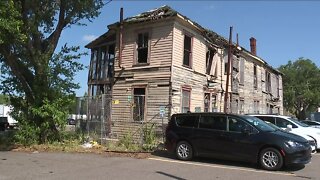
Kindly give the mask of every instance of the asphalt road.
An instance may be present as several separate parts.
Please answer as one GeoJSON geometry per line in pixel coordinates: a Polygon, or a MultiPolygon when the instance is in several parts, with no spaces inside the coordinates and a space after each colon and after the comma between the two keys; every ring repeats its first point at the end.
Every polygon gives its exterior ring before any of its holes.
{"type": "Polygon", "coordinates": [[[165,153],[156,154],[147,159],[138,159],[123,157],[108,157],[104,155],[71,153],[32,153],[10,152],[0,152],[0,180],[26,180],[30,179],[34,180],[53,179],[75,179],[79,180],[86,179],[105,179],[109,180],[118,179],[150,179],[154,180],[161,179],[175,179],[179,180],[190,179],[197,179],[246,180],[253,180],[257,179],[262,180],[275,180],[279,179],[283,180],[312,179],[320,179],[319,166],[320,168],[320,153],[313,155],[312,162],[303,167],[293,167],[287,168],[281,171],[271,172],[258,169],[255,165],[250,164],[225,161],[221,161],[210,159],[197,159],[194,161],[185,162],[176,160],[169,155],[165,153]]]}

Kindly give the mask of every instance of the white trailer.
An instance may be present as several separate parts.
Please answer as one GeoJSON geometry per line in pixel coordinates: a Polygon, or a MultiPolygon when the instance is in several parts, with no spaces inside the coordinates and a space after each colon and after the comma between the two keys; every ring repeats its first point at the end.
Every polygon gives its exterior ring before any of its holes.
{"type": "Polygon", "coordinates": [[[13,107],[9,105],[0,105],[0,117],[8,119],[7,120],[8,124],[10,128],[14,128],[17,124],[17,121],[15,119],[14,120],[10,114],[11,110],[12,112],[13,107]]]}

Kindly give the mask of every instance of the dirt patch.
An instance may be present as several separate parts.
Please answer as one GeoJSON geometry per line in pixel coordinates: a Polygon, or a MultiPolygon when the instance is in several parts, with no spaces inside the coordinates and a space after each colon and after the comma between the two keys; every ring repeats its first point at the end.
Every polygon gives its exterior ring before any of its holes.
{"type": "Polygon", "coordinates": [[[150,157],[153,156],[154,152],[135,152],[115,151],[109,151],[103,148],[84,148],[80,146],[76,148],[69,149],[61,147],[52,147],[44,145],[33,145],[35,146],[23,147],[25,146],[16,147],[10,151],[19,152],[37,153],[46,152],[57,152],[76,153],[90,153],[103,155],[109,157],[127,157],[141,159],[145,159],[150,157]]]}

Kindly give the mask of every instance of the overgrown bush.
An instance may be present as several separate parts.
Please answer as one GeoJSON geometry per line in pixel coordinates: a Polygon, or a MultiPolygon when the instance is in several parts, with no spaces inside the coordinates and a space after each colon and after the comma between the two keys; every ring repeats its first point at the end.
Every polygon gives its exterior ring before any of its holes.
{"type": "Polygon", "coordinates": [[[143,129],[143,140],[142,149],[148,151],[154,150],[157,146],[157,138],[155,130],[155,124],[151,124],[151,125],[146,124],[143,129]]]}
{"type": "Polygon", "coordinates": [[[118,144],[117,143],[118,147],[117,149],[121,150],[122,148],[122,151],[137,151],[139,150],[139,146],[134,142],[134,139],[132,133],[129,132],[124,135],[124,136],[120,138],[118,144]]]}

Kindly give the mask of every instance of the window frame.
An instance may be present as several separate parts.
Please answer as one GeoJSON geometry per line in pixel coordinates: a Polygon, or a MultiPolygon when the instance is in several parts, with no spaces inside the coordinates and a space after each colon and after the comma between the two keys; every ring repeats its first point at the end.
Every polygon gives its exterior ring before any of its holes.
{"type": "Polygon", "coordinates": [[[245,75],[245,59],[241,57],[239,61],[239,67],[240,65],[239,69],[240,73],[239,80],[239,85],[245,86],[244,85],[244,83],[245,79],[244,81],[245,77],[244,79],[245,75]]]}
{"type": "MultiPolygon", "coordinates": [[[[134,115],[135,117],[135,109],[132,109],[132,111],[131,116],[133,121],[136,122],[144,122],[146,117],[147,111],[147,85],[134,85],[136,86],[132,86],[131,91],[132,91],[133,101],[135,104],[135,95],[134,90],[137,89],[144,89],[145,93],[144,94],[144,104],[143,115],[143,119],[141,120],[135,120],[134,115]]],[[[132,108],[134,108],[133,106],[132,108]]]]}
{"type": "Polygon", "coordinates": [[[185,107],[184,106],[184,98],[183,93],[184,91],[189,93],[188,108],[190,109],[186,112],[191,111],[191,94],[192,88],[189,86],[182,86],[181,89],[181,113],[187,113],[183,111],[185,107]]]}
{"type": "Polygon", "coordinates": [[[185,67],[192,69],[193,65],[193,47],[194,39],[194,35],[188,32],[184,31],[183,36],[183,49],[182,54],[183,52],[182,61],[182,66],[185,67]],[[189,56],[189,60],[188,58],[189,65],[186,65],[185,62],[185,51],[186,51],[185,47],[185,43],[186,37],[190,38],[190,50],[188,50],[189,56]]]}
{"type": "Polygon", "coordinates": [[[256,91],[258,87],[258,78],[257,73],[258,75],[257,70],[257,66],[258,65],[254,64],[253,69],[253,86],[256,91]]]}
{"type": "MultiPolygon", "coordinates": [[[[133,66],[149,65],[150,63],[151,44],[151,39],[152,33],[151,35],[151,30],[147,29],[149,30],[139,30],[135,32],[136,36],[135,40],[134,55],[134,59],[133,66]],[[147,44],[148,42],[147,53],[147,61],[145,62],[139,62],[139,34],[142,34],[144,38],[144,34],[148,34],[148,39],[147,44]]],[[[144,48],[146,48],[145,46],[144,48]]]]}

